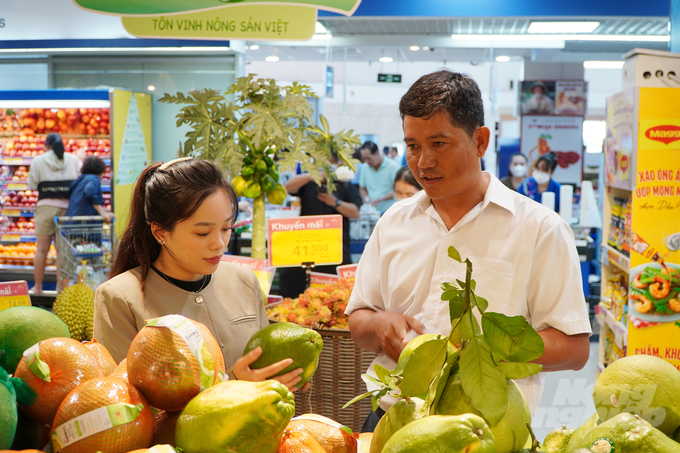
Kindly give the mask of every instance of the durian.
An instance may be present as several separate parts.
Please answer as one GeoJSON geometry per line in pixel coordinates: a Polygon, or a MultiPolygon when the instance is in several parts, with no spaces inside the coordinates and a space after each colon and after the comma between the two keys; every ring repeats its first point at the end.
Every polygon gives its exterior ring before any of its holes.
{"type": "Polygon", "coordinates": [[[68,327],[72,338],[81,341],[91,340],[93,336],[94,306],[94,290],[87,285],[79,283],[65,288],[57,297],[53,305],[53,310],[54,314],[61,318],[68,327]]]}

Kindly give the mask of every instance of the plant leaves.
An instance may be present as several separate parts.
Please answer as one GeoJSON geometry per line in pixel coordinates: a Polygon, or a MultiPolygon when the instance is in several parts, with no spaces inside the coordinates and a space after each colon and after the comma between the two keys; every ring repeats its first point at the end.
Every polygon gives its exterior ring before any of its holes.
{"type": "Polygon", "coordinates": [[[374,367],[375,372],[378,379],[380,381],[384,383],[388,383],[385,379],[386,376],[389,376],[390,372],[390,371],[378,364],[375,364],[374,367]]]}
{"type": "Polygon", "coordinates": [[[463,299],[459,296],[457,296],[449,301],[449,305],[450,319],[456,319],[461,317],[465,311],[465,303],[463,299]]]}
{"type": "Polygon", "coordinates": [[[428,392],[428,396],[426,402],[429,406],[429,415],[433,415],[438,405],[447,383],[449,376],[458,368],[457,364],[460,354],[460,350],[458,350],[453,354],[447,355],[446,361],[440,373],[433,381],[428,392]]]}
{"type": "Polygon", "coordinates": [[[389,389],[385,388],[380,391],[372,396],[371,398],[371,402],[372,410],[376,412],[379,406],[380,399],[387,394],[388,390],[389,389]]]}
{"type": "Polygon", "coordinates": [[[409,360],[404,369],[403,374],[403,379],[401,383],[401,390],[403,395],[415,397],[421,395],[427,391],[432,381],[441,370],[446,358],[448,340],[445,338],[427,341],[416,348],[411,355],[409,360]]]}
{"type": "Polygon", "coordinates": [[[458,262],[462,262],[461,256],[460,255],[456,248],[452,246],[451,245],[448,249],[448,256],[458,262]]]}
{"type": "Polygon", "coordinates": [[[489,304],[487,300],[473,293],[476,305],[482,314],[487,310],[489,304]]]}
{"type": "Polygon", "coordinates": [[[453,289],[453,290],[444,291],[441,296],[441,300],[450,300],[456,297],[460,297],[461,293],[462,295],[462,290],[457,289],[453,289]]]}
{"type": "Polygon", "coordinates": [[[344,409],[357,402],[365,398],[374,394],[378,390],[374,390],[374,391],[367,392],[358,396],[357,396],[346,403],[342,408],[343,409],[344,409]]]}
{"type": "Polygon", "coordinates": [[[460,290],[460,288],[454,284],[453,283],[445,282],[440,285],[441,290],[445,292],[447,291],[460,290]]]}
{"type": "Polygon", "coordinates": [[[366,383],[369,384],[374,384],[384,388],[385,384],[384,383],[369,375],[365,373],[361,375],[362,380],[366,383]]]}
{"type": "Polygon", "coordinates": [[[491,425],[497,424],[505,414],[507,409],[507,382],[505,376],[496,366],[491,359],[491,351],[487,345],[475,337],[466,346],[465,350],[460,359],[460,369],[461,381],[464,391],[471,399],[472,404],[484,417],[491,425]]]}
{"type": "Polygon", "coordinates": [[[469,340],[474,338],[481,333],[478,321],[471,311],[466,311],[463,315],[459,324],[459,331],[460,339],[464,341],[469,340]]]}
{"type": "Polygon", "coordinates": [[[501,362],[497,365],[507,379],[523,379],[538,373],[543,369],[542,365],[528,362],[501,362]]]}
{"type": "Polygon", "coordinates": [[[411,359],[412,355],[410,355],[404,359],[400,360],[394,370],[391,371],[391,376],[403,376],[403,372],[405,367],[411,359]]]}
{"type": "Polygon", "coordinates": [[[544,352],[544,343],[541,337],[526,320],[523,316],[517,316],[509,317],[500,313],[489,312],[483,314],[482,321],[482,325],[484,333],[485,341],[494,352],[504,360],[514,362],[528,362],[538,359],[544,352]]]}

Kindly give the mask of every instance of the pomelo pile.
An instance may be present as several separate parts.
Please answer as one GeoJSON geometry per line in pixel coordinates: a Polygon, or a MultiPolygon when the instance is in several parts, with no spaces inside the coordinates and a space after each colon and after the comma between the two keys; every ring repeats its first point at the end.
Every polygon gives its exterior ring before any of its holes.
{"type": "MultiPolygon", "coordinates": [[[[286,386],[272,380],[262,382],[228,381],[222,351],[206,326],[176,314],[148,321],[134,339],[125,360],[117,365],[106,348],[95,340],[82,343],[71,338],[65,324],[51,312],[35,307],[15,307],[0,312],[0,451],[38,451],[50,444],[53,452],[80,453],[175,452],[174,447],[186,452],[237,451],[245,453],[276,453],[295,410],[293,396],[286,386]]],[[[281,349],[307,351],[294,358],[294,367],[314,372],[321,346],[311,341],[319,333],[297,326],[286,328],[287,343],[277,348],[275,332],[259,336],[265,362],[274,363],[287,353],[281,349]]]]}
{"type": "Polygon", "coordinates": [[[348,318],[344,313],[354,285],[354,279],[340,279],[335,283],[326,285],[322,287],[310,287],[296,299],[287,298],[281,303],[268,311],[268,317],[280,321],[285,321],[308,327],[315,328],[348,329],[348,318]]]}

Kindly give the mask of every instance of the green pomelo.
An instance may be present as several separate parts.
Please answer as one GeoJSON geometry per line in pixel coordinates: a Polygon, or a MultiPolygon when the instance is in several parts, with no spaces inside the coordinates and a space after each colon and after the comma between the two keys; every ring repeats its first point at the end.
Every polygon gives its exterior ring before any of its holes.
{"type": "Polygon", "coordinates": [[[320,354],[323,347],[323,342],[321,336],[318,332],[287,322],[282,322],[269,325],[255,333],[246,344],[244,355],[259,346],[262,350],[262,355],[250,367],[254,369],[262,368],[291,357],[294,362],[277,375],[283,374],[302,367],[301,381],[295,385],[300,388],[310,380],[317,368],[320,354]]]}
{"type": "Polygon", "coordinates": [[[62,320],[50,312],[41,308],[28,306],[20,306],[6,309],[0,312],[0,366],[10,374],[14,373],[22,357],[24,351],[42,340],[57,337],[66,337],[71,338],[68,328],[62,320]]]}
{"type": "Polygon", "coordinates": [[[18,421],[18,417],[15,391],[13,385],[4,369],[0,368],[0,450],[6,449],[10,449],[14,439],[18,421]]]}
{"type": "MultiPolygon", "coordinates": [[[[532,421],[527,401],[518,386],[511,380],[507,380],[508,400],[506,413],[498,423],[488,427],[493,434],[497,453],[511,453],[525,447],[529,438],[529,432],[526,425],[532,421]]],[[[461,382],[460,375],[456,374],[449,378],[436,410],[437,415],[459,415],[469,413],[482,416],[480,412],[473,407],[469,396],[464,393],[461,382]]]]}
{"type": "Polygon", "coordinates": [[[594,428],[600,424],[601,424],[598,413],[595,413],[578,428],[572,435],[568,443],[566,450],[567,452],[571,452],[576,448],[574,445],[581,444],[586,435],[594,428]]]}
{"type": "Polygon", "coordinates": [[[637,415],[646,420],[653,426],[667,435],[671,435],[680,425],[680,372],[672,365],[661,358],[644,355],[636,355],[620,359],[611,364],[599,375],[593,390],[593,399],[598,413],[601,420],[606,421],[621,413],[629,413],[637,415]]]}
{"type": "Polygon", "coordinates": [[[250,453],[276,453],[285,429],[295,412],[294,396],[285,385],[273,380],[260,382],[234,381],[224,382],[209,388],[194,397],[182,411],[176,423],[175,432],[175,446],[186,452],[205,453],[222,453],[227,452],[250,453]]]}
{"type": "Polygon", "coordinates": [[[638,416],[627,413],[621,413],[592,429],[575,445],[570,442],[569,449],[587,448],[596,452],[602,452],[631,453],[635,452],[654,453],[680,453],[680,446],[646,421],[638,416]]]}
{"type": "Polygon", "coordinates": [[[413,399],[410,401],[400,400],[391,407],[380,420],[374,430],[370,446],[370,453],[381,453],[386,443],[395,433],[408,424],[417,419],[417,413],[424,403],[422,399],[413,399]]]}
{"type": "MultiPolygon", "coordinates": [[[[432,333],[425,333],[427,334],[420,335],[411,340],[404,348],[400,354],[398,362],[400,362],[410,356],[414,351],[417,348],[423,344],[428,341],[444,338],[440,335],[432,333]]],[[[447,346],[447,351],[449,355],[455,353],[458,349],[453,344],[449,342],[447,346]]]]}
{"type": "Polygon", "coordinates": [[[387,442],[381,453],[496,453],[493,435],[482,418],[473,414],[465,414],[463,415],[437,415],[421,418],[410,423],[395,433],[387,442]]]}
{"type": "Polygon", "coordinates": [[[575,431],[574,429],[568,429],[564,424],[561,429],[554,430],[547,434],[542,445],[549,453],[566,453],[566,449],[569,442],[575,431]]]}

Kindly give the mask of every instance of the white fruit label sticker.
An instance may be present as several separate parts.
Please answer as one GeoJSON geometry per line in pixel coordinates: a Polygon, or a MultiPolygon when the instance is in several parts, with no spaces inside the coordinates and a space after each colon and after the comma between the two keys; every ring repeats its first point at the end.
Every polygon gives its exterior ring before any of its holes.
{"type": "Polygon", "coordinates": [[[613,407],[618,407],[618,401],[615,395],[611,395],[611,400],[613,407]]]}
{"type": "Polygon", "coordinates": [[[165,444],[163,445],[158,445],[154,446],[149,449],[148,448],[148,453],[176,453],[176,451],[171,445],[165,444]]]}
{"type": "Polygon", "coordinates": [[[615,448],[614,443],[610,438],[603,437],[594,441],[589,448],[593,453],[615,453],[615,448]]]}
{"type": "Polygon", "coordinates": [[[26,360],[28,369],[35,375],[46,382],[51,382],[49,365],[40,359],[40,351],[39,347],[40,343],[36,343],[36,344],[25,350],[23,356],[26,360]]]}
{"type": "MultiPolygon", "coordinates": [[[[201,387],[201,391],[211,387],[215,382],[215,362],[212,370],[207,368],[203,354],[204,346],[204,341],[197,326],[187,318],[180,315],[173,314],[146,321],[147,326],[168,328],[180,336],[185,342],[194,356],[195,356],[199,365],[201,387]]],[[[211,361],[213,357],[208,357],[211,361]]]]}
{"type": "Polygon", "coordinates": [[[86,413],[67,422],[56,428],[51,437],[53,450],[57,452],[70,445],[83,439],[116,426],[132,422],[138,417],[144,407],[142,404],[134,405],[123,403],[117,403],[108,406],[102,407],[86,413]]]}

